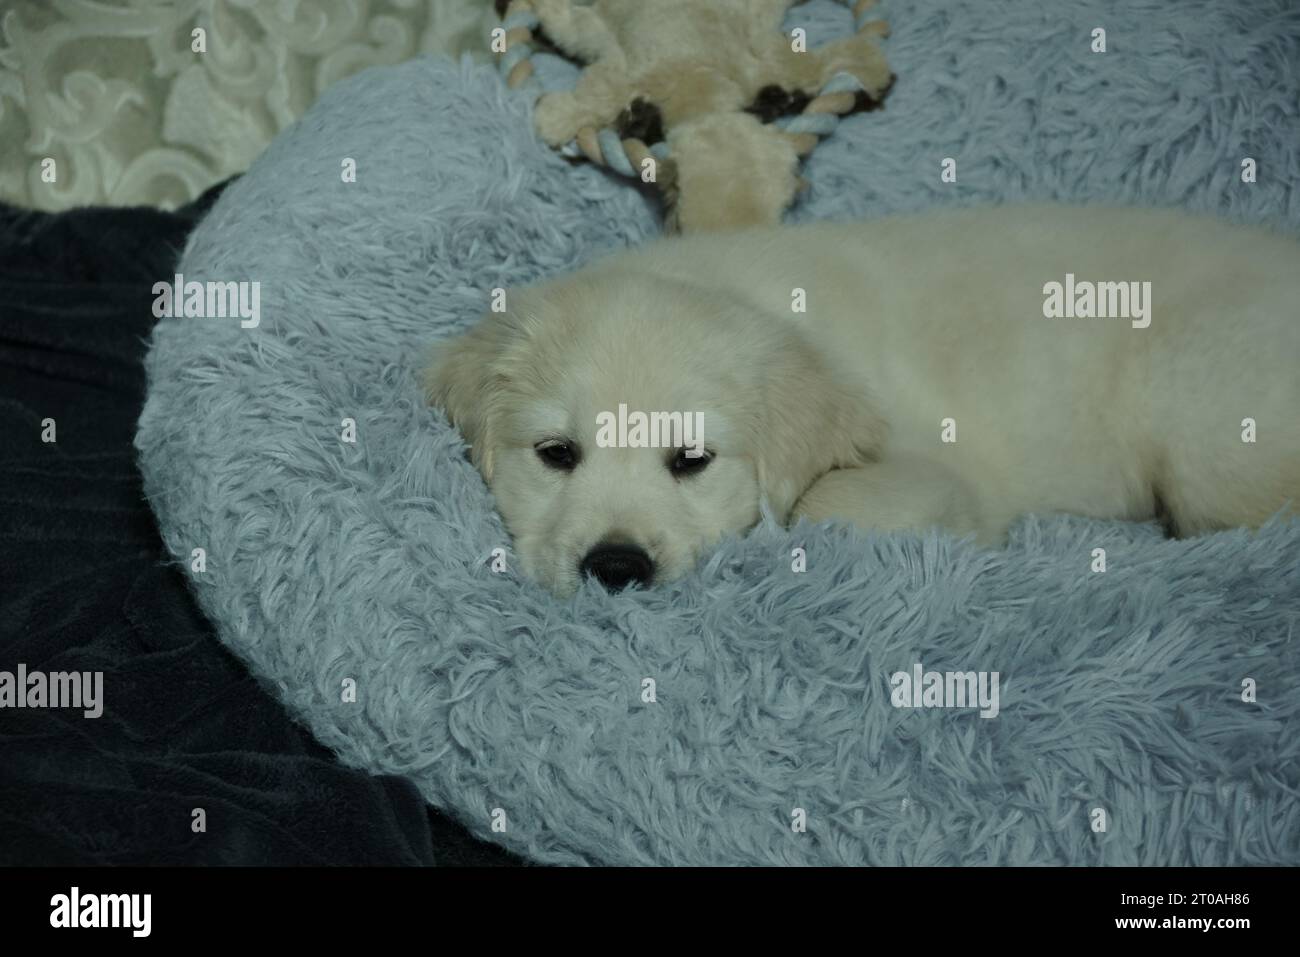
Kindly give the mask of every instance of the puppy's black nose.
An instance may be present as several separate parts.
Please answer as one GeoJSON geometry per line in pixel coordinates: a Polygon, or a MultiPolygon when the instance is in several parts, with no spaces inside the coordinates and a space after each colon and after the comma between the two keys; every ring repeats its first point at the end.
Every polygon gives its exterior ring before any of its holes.
{"type": "Polygon", "coordinates": [[[650,581],[654,573],[654,563],[646,551],[638,546],[626,544],[598,544],[589,551],[583,559],[580,567],[583,574],[593,576],[609,590],[621,589],[634,582],[644,584],[650,581]]]}

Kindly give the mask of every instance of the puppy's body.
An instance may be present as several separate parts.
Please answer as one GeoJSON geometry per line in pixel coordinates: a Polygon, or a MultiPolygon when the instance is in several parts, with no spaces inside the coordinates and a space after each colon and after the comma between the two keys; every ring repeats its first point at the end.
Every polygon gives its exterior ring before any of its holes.
{"type": "MultiPolygon", "coordinates": [[[[504,323],[531,342],[533,363],[513,367],[525,388],[501,406],[563,406],[566,434],[594,430],[581,420],[597,408],[700,409],[707,433],[712,414],[721,447],[706,471],[677,484],[679,497],[698,500],[725,475],[730,513],[693,538],[692,556],[719,534],[752,523],[761,491],[781,514],[850,520],[867,529],[944,526],[994,543],[1021,513],[1062,511],[1110,519],[1166,516],[1178,533],[1259,523],[1300,496],[1300,245],[1264,232],[1164,211],[1024,207],[944,212],[858,224],[821,224],[663,241],[613,257],[521,296],[526,323],[504,323]],[[1147,317],[1045,318],[1045,283],[1066,283],[1068,273],[1079,283],[1150,282],[1147,317]],[[1255,442],[1242,441],[1245,419],[1254,420],[1255,442]],[[795,311],[801,289],[807,310],[795,311]]],[[[634,513],[642,496],[644,522],[597,515],[574,549],[602,541],[598,525],[632,539],[676,535],[672,501],[653,502],[652,482],[627,463],[619,480],[620,512],[634,513]]],[[[494,487],[508,524],[520,498],[538,495],[536,482],[494,487]]],[[[434,375],[431,391],[456,414],[448,389],[458,375],[454,351],[434,375]]],[[[538,575],[564,588],[577,575],[538,575]]],[[[543,563],[571,563],[575,556],[539,555],[543,563]]],[[[571,518],[583,506],[558,507],[571,518]]]]}

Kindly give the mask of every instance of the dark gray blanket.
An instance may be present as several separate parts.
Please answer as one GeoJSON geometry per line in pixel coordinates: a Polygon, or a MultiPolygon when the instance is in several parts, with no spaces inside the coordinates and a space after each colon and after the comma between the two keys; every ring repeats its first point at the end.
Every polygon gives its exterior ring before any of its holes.
{"type": "Polygon", "coordinates": [[[411,783],[344,768],[306,734],[219,643],[196,608],[181,572],[168,564],[136,470],[132,440],[146,384],[140,362],[151,323],[152,283],[168,276],[189,231],[218,190],[174,214],[150,209],[82,209],[55,216],[0,205],[0,463],[0,672],[102,671],[112,694],[99,718],[86,718],[80,709],[0,709],[0,864],[248,864],[498,864],[518,862],[500,849],[477,842],[451,821],[428,809],[411,783]],[[56,443],[41,441],[44,419],[55,419],[56,443]],[[204,810],[207,831],[194,831],[195,810],[204,810]]]}

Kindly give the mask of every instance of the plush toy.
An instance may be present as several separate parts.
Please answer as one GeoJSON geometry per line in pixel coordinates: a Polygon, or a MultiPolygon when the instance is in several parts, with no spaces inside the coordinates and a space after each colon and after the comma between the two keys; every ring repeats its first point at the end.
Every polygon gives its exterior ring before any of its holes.
{"type": "Polygon", "coordinates": [[[838,116],[877,106],[894,79],[874,38],[887,34],[885,23],[862,15],[875,0],[858,0],[854,11],[858,28],[854,35],[811,50],[780,30],[787,10],[798,0],[598,0],[587,6],[568,0],[512,0],[504,11],[503,69],[511,86],[523,85],[532,70],[528,58],[531,43],[548,41],[562,54],[586,64],[573,91],[544,93],[536,104],[535,121],[540,136],[549,144],[660,186],[667,204],[666,228],[688,232],[777,223],[801,186],[797,164],[836,124],[838,116]]]}

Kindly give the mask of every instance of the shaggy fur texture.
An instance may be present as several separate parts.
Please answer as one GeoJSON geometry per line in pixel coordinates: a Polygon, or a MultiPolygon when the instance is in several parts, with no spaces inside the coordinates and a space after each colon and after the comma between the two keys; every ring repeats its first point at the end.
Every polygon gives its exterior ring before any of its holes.
{"type": "MultiPolygon", "coordinates": [[[[205,547],[207,570],[190,577],[223,638],[349,764],[406,775],[477,833],[543,862],[671,863],[1220,864],[1300,861],[1300,528],[1279,524],[1188,541],[1163,541],[1155,527],[1037,518],[1019,524],[1005,553],[982,553],[936,536],[863,537],[844,528],[770,527],[726,543],[694,574],[665,589],[609,595],[592,584],[565,602],[489,562],[509,542],[458,436],[421,398],[418,374],[428,341],[465,329],[486,306],[491,289],[539,279],[654,233],[653,211],[639,193],[589,167],[571,168],[534,138],[526,101],[504,93],[493,70],[426,60],[369,71],[334,88],[232,187],[193,236],[180,267],[186,279],[262,280],[262,325],[252,330],[223,319],[162,320],[149,357],[151,392],[137,439],[148,492],[178,561],[205,547]],[[1001,671],[1001,715],[985,721],[969,710],[899,710],[890,706],[888,676],[919,661],[927,668],[1001,671]],[[341,418],[356,418],[357,443],[340,442],[341,418]],[[342,158],[357,159],[357,183],[340,182],[342,158]],[[1245,677],[1259,681],[1258,703],[1239,700],[1245,677]],[[807,809],[808,832],[791,831],[793,808],[807,809]],[[807,572],[790,571],[795,546],[807,549],[807,572]],[[1089,571],[1096,547],[1107,549],[1108,571],[1089,571]],[[1107,811],[1107,831],[1090,829],[1091,809],[1107,811]],[[657,703],[642,702],[642,679],[655,679],[657,703]],[[341,701],[346,678],[357,681],[357,703],[341,701]]],[[[1035,2],[890,2],[880,8],[895,29],[887,51],[901,79],[887,111],[845,123],[804,168],[814,187],[795,218],[846,218],[935,205],[1029,198],[1175,204],[1300,231],[1299,11],[1281,0],[1232,4],[1147,2],[1040,6],[1035,2]],[[1088,53],[1088,31],[1106,25],[1111,53],[1088,53]],[[942,157],[958,158],[959,184],[939,183],[942,157]],[[1239,183],[1241,157],[1258,159],[1259,183],[1239,183]]],[[[850,30],[844,8],[821,3],[807,13],[814,42],[850,30]]]]}

